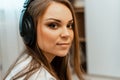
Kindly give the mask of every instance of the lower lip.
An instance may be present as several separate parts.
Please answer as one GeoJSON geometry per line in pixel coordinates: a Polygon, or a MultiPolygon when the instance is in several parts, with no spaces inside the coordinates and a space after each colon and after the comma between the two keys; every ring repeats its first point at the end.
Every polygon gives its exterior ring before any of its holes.
{"type": "Polygon", "coordinates": [[[56,44],[59,46],[63,48],[68,48],[70,46],[67,44],[56,44]]]}

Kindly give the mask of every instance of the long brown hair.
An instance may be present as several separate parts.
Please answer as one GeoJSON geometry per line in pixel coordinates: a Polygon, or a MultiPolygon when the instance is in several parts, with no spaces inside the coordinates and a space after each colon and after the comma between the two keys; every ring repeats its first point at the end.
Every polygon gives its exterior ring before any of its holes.
{"type": "MultiPolygon", "coordinates": [[[[73,17],[74,25],[73,23],[74,29],[73,28],[74,32],[74,38],[72,47],[74,51],[69,51],[71,52],[67,55],[63,57],[58,57],[56,56],[51,63],[48,62],[46,58],[43,54],[41,50],[38,46],[37,40],[36,42],[34,47],[32,47],[32,48],[26,45],[27,50],[25,51],[28,51],[23,53],[27,54],[26,53],[31,56],[32,56],[33,59],[32,60],[26,68],[14,76],[13,79],[16,79],[24,76],[25,75],[26,75],[25,80],[29,79],[30,76],[38,70],[41,66],[41,64],[44,65],[44,66],[51,74],[52,75],[58,80],[71,80],[70,67],[69,62],[70,64],[70,60],[71,58],[73,62],[73,66],[72,67],[74,71],[77,75],[80,80],[83,80],[82,75],[80,59],[80,53],[79,40],[78,29],[77,22],[74,10],[71,4],[68,0],[33,0],[30,4],[27,10],[30,14],[32,17],[34,21],[36,33],[37,33],[36,27],[38,22],[38,18],[42,18],[42,17],[44,14],[46,10],[49,6],[51,3],[52,2],[60,3],[63,4],[70,9],[71,12],[73,17]],[[72,59],[71,57],[72,54],[72,59]]],[[[14,64],[13,67],[15,66],[14,64]]],[[[38,39],[34,39],[36,40],[38,39]]]]}

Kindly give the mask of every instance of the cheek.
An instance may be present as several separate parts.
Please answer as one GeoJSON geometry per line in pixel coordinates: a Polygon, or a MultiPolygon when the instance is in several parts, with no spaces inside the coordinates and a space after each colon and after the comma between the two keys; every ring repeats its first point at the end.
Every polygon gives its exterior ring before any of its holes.
{"type": "Polygon", "coordinates": [[[51,46],[52,48],[54,44],[55,46],[56,39],[56,35],[51,31],[45,28],[38,28],[37,35],[37,40],[39,47],[43,50],[48,50],[51,46]]]}
{"type": "Polygon", "coordinates": [[[70,33],[71,41],[73,41],[74,36],[74,32],[72,30],[70,33]]]}

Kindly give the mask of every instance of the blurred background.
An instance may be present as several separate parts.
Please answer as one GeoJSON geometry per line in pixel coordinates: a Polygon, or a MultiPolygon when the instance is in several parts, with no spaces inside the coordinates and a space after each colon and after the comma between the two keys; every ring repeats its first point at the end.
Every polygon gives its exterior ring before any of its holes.
{"type": "Polygon", "coordinates": [[[18,25],[19,27],[19,21],[20,13],[22,8],[23,2],[26,0],[0,0],[0,80],[1,80],[4,75],[8,69],[10,65],[14,62],[17,57],[17,55],[19,55],[23,48],[23,44],[19,34],[18,25]]]}
{"type": "MultiPolygon", "coordinates": [[[[70,1],[74,7],[78,22],[79,28],[79,37],[80,45],[82,49],[81,59],[82,61],[82,66],[86,74],[85,73],[86,80],[120,80],[120,54],[120,0],[70,0],[70,1]]],[[[20,53],[24,48],[24,47],[23,43],[19,34],[19,21],[20,15],[22,8],[23,4],[25,0],[0,0],[0,48],[0,80],[2,80],[2,76],[3,77],[10,66],[15,60],[20,53]]],[[[76,80],[76,78],[73,79],[76,80]]]]}

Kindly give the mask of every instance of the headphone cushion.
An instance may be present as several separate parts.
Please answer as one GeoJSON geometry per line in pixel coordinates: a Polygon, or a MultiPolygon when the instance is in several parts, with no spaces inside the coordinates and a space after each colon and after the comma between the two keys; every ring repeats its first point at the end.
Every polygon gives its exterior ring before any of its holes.
{"type": "Polygon", "coordinates": [[[32,17],[29,13],[24,10],[23,10],[20,17],[20,27],[19,25],[20,29],[19,28],[20,32],[20,35],[23,37],[24,43],[30,46],[32,46],[35,40],[35,34],[34,23],[32,17]]]}

